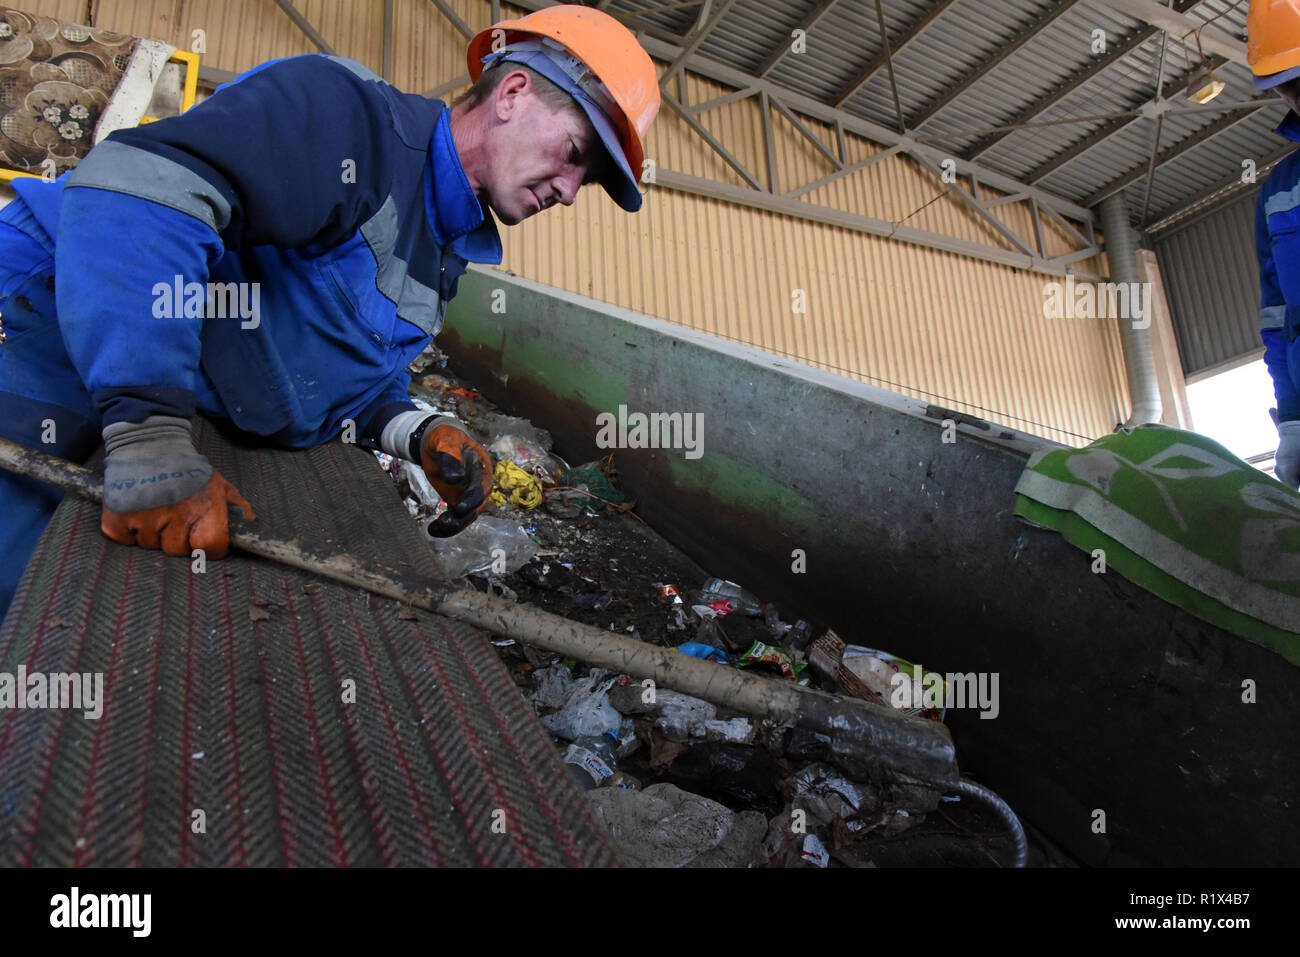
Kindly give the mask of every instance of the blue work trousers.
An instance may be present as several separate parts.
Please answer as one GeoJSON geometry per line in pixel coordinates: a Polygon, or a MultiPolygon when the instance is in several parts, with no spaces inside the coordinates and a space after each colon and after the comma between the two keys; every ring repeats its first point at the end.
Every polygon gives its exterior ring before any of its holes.
{"type": "MultiPolygon", "coordinates": [[[[81,464],[99,447],[101,426],[98,412],[69,357],[59,330],[55,305],[54,244],[21,200],[15,200],[0,211],[0,368],[0,437],[81,464]]],[[[0,620],[5,615],[25,566],[63,493],[34,480],[0,469],[0,620]]]]}

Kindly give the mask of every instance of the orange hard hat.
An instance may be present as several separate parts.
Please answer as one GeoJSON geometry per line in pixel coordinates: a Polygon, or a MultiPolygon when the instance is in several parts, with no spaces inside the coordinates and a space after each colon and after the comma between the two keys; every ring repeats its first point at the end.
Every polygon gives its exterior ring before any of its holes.
{"type": "Polygon", "coordinates": [[[1300,67],[1300,0],[1252,0],[1247,17],[1248,38],[1247,49],[1247,60],[1256,78],[1256,87],[1268,88],[1291,78],[1290,73],[1300,67]]]}
{"type": "Polygon", "coordinates": [[[640,193],[636,185],[642,170],[645,137],[661,105],[656,68],[633,34],[613,17],[597,9],[576,5],[555,5],[517,19],[502,20],[471,38],[466,55],[470,79],[476,82],[485,67],[484,60],[496,55],[531,66],[572,94],[591,119],[616,167],[601,183],[624,209],[640,208],[640,193]]]}

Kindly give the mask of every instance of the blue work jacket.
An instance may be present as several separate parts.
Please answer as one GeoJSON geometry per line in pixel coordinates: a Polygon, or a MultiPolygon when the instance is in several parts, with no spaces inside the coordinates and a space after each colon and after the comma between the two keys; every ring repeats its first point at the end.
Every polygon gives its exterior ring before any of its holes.
{"type": "MultiPolygon", "coordinates": [[[[1256,238],[1261,280],[1260,330],[1265,349],[1265,361],[1274,383],[1280,421],[1300,420],[1300,151],[1282,160],[1274,169],[1260,192],[1256,210],[1256,238]]],[[[1275,132],[1294,141],[1300,141],[1300,118],[1292,111],[1275,132]]]]}
{"type": "Polygon", "coordinates": [[[181,116],[111,134],[55,184],[21,179],[14,187],[55,242],[57,317],[70,356],[106,424],[158,414],[189,416],[196,410],[228,418],[241,428],[292,448],[313,445],[337,435],[350,420],[360,431],[409,403],[407,366],[438,331],[468,261],[500,263],[502,252],[495,222],[473,191],[455,149],[444,103],[397,90],[357,62],[312,54],[258,66],[181,116]]]}

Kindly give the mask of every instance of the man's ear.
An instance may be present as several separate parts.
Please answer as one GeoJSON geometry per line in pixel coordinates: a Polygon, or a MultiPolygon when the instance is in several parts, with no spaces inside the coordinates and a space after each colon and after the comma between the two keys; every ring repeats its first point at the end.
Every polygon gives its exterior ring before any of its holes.
{"type": "Polygon", "coordinates": [[[531,79],[525,70],[513,70],[502,78],[495,91],[493,101],[496,117],[503,122],[507,122],[519,107],[522,98],[532,93],[531,79]]]}

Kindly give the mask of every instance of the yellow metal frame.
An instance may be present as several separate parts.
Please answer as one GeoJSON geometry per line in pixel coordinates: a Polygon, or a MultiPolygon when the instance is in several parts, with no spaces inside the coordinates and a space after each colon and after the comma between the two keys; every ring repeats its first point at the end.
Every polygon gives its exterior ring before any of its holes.
{"type": "MultiPolygon", "coordinates": [[[[181,112],[183,113],[193,106],[197,96],[197,87],[200,58],[200,54],[177,50],[168,58],[168,62],[178,62],[186,66],[182,93],[181,112]]],[[[0,167],[0,183],[7,183],[19,177],[40,178],[40,174],[36,174],[0,167]]],[[[145,116],[140,119],[140,124],[156,122],[158,118],[145,116]]]]}

